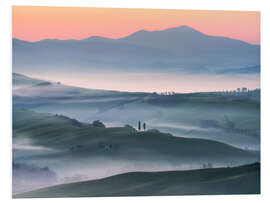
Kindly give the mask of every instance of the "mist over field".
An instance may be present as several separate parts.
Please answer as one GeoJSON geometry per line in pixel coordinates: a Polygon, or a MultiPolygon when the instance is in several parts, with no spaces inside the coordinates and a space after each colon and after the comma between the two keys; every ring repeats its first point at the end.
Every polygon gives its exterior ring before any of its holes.
{"type": "Polygon", "coordinates": [[[27,164],[22,168],[17,166],[15,173],[21,176],[13,176],[14,184],[14,193],[20,193],[51,185],[89,180],[93,180],[134,171],[146,171],[151,172],[158,171],[187,170],[202,169],[206,167],[232,167],[250,163],[258,162],[260,158],[259,152],[238,149],[222,143],[206,140],[185,138],[157,132],[138,132],[130,127],[120,128],[102,128],[94,127],[86,123],[81,124],[74,120],[64,116],[44,113],[38,113],[27,110],[15,110],[13,116],[14,129],[13,140],[13,160],[14,164],[27,164]],[[49,174],[53,174],[53,178],[49,182],[44,178],[49,174]],[[107,150],[106,146],[111,146],[107,150]]]}
{"type": "MultiPolygon", "coordinates": [[[[241,83],[240,78],[257,88],[259,75],[239,75],[238,80],[236,76],[221,76],[215,75],[186,77],[184,81],[178,79],[184,75],[156,74],[149,83],[152,74],[119,74],[118,78],[113,78],[113,74],[102,78],[95,75],[81,77],[80,82],[84,83],[84,77],[90,84],[99,84],[100,80],[100,89],[78,87],[66,84],[73,83],[63,80],[44,80],[40,77],[35,78],[15,73],[13,77],[13,177],[13,194],[19,194],[50,186],[84,181],[95,180],[131,172],[182,171],[210,168],[235,167],[260,161],[260,90],[254,90],[244,93],[238,93],[234,91],[220,92],[205,92],[219,87],[208,83],[215,83],[226,86],[230,78],[230,84],[234,90],[234,81],[243,86],[247,83],[241,83]],[[185,87],[179,83],[193,83],[194,89],[203,84],[208,88],[196,93],[176,93],[180,90],[184,92],[185,87]],[[101,121],[105,126],[106,131],[98,133],[96,128],[89,127],[96,120],[101,121]],[[137,134],[138,122],[146,123],[145,135],[137,134]],[[106,86],[101,86],[102,81],[116,80],[117,83],[110,82],[113,90],[107,90],[106,86]],[[164,91],[161,87],[171,87],[178,87],[173,91],[164,91]],[[157,93],[145,87],[150,87],[162,91],[157,93]],[[117,85],[124,87],[125,91],[119,91],[117,85]],[[140,87],[146,90],[140,93],[140,87]],[[120,132],[113,132],[118,128],[120,132]],[[171,138],[177,140],[169,142],[171,138]],[[142,79],[136,82],[135,78],[142,79]]],[[[191,84],[188,91],[192,91],[191,84]]]]}
{"type": "Polygon", "coordinates": [[[96,71],[94,72],[86,70],[82,72],[77,72],[75,67],[67,73],[65,73],[55,71],[51,72],[47,71],[41,74],[36,74],[32,71],[24,73],[36,78],[41,78],[44,80],[60,81],[61,83],[73,86],[95,89],[114,90],[118,91],[139,92],[161,92],[172,91],[182,93],[218,91],[223,90],[235,90],[239,87],[246,87],[250,89],[255,89],[260,87],[260,75],[256,73],[248,74],[230,74],[232,73],[224,74],[206,74],[202,73],[198,74],[194,74],[181,72],[169,72],[165,73],[159,72],[123,72],[119,71],[109,72],[96,71]]]}
{"type": "Polygon", "coordinates": [[[90,90],[53,83],[45,85],[35,85],[27,88],[15,89],[13,92],[14,103],[15,107],[31,109],[40,112],[47,112],[55,114],[65,115],[83,122],[90,123],[95,120],[101,120],[107,127],[114,127],[123,126],[128,124],[136,128],[139,120],[147,123],[147,129],[155,128],[161,131],[172,133],[175,136],[192,137],[215,140],[230,144],[241,148],[260,149],[260,112],[259,95],[255,96],[216,95],[190,94],[168,95],[159,95],[151,93],[137,93],[97,90],[90,90]]]}
{"type": "Polygon", "coordinates": [[[159,31],[148,31],[142,30],[120,39],[93,37],[81,40],[43,40],[36,42],[29,42],[13,38],[13,73],[12,77],[13,115],[13,138],[12,142],[13,162],[13,195],[25,197],[50,197],[120,195],[195,194],[258,194],[260,189],[260,46],[224,37],[218,37],[207,35],[187,26],[182,26],[159,31]],[[160,180],[156,172],[164,175],[160,180]],[[144,186],[149,184],[149,188],[145,191],[144,186]],[[128,184],[126,190],[121,187],[128,184]],[[180,193],[178,187],[183,188],[180,193]],[[115,191],[107,193],[103,191],[115,191]]]}

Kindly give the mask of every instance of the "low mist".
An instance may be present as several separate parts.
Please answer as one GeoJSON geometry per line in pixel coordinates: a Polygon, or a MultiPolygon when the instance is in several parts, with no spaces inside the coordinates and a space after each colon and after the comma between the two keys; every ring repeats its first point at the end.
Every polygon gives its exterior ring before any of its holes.
{"type": "Polygon", "coordinates": [[[260,88],[260,78],[259,74],[209,74],[195,73],[197,74],[178,72],[167,73],[157,72],[115,72],[110,71],[106,72],[75,72],[71,71],[65,74],[56,72],[50,73],[36,74],[32,72],[27,72],[30,76],[46,80],[57,81],[61,81],[61,83],[73,86],[95,89],[114,90],[118,91],[141,92],[161,92],[172,91],[182,93],[214,91],[227,90],[235,90],[239,87],[246,87],[250,89],[260,88]]]}

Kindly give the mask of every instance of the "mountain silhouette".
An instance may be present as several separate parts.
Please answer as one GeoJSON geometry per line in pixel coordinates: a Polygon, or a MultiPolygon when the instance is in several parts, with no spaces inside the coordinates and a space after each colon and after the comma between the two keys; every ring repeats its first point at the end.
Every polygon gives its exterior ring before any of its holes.
{"type": "MultiPolygon", "coordinates": [[[[35,70],[37,72],[42,72],[45,66],[47,71],[52,71],[56,69],[60,71],[67,71],[74,70],[87,72],[96,71],[106,71],[110,70],[115,71],[144,71],[157,72],[178,71],[196,73],[220,73],[225,72],[229,68],[231,73],[233,68],[259,67],[260,63],[260,46],[247,43],[243,41],[224,37],[214,36],[207,35],[188,26],[181,26],[158,31],[152,31],[140,30],[128,36],[118,39],[111,39],[98,36],[94,36],[81,40],[66,40],[48,39],[35,42],[29,42],[17,39],[13,39],[13,71],[19,72],[35,70]]],[[[249,71],[236,71],[239,73],[244,73],[249,71]]]]}

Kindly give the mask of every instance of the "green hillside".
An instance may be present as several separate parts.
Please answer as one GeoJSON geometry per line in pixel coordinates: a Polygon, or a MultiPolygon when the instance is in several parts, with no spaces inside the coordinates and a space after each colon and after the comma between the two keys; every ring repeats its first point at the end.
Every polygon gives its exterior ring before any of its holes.
{"type": "Polygon", "coordinates": [[[243,194],[260,194],[260,164],[252,164],[244,166],[231,168],[201,169],[202,170],[179,171],[153,172],[135,172],[122,174],[102,179],[90,181],[59,185],[25,193],[13,196],[16,198],[35,198],[58,197],[84,197],[107,196],[137,196],[160,195],[192,195],[243,194]]]}
{"type": "Polygon", "coordinates": [[[128,127],[107,128],[95,127],[89,124],[81,123],[74,119],[62,116],[49,114],[37,113],[31,111],[21,110],[13,110],[13,143],[19,142],[26,139],[34,145],[53,148],[65,154],[72,154],[73,157],[77,156],[80,157],[88,156],[95,157],[109,157],[117,159],[138,160],[154,160],[162,160],[177,162],[181,160],[194,161],[200,160],[202,162],[206,161],[231,162],[240,160],[244,163],[250,163],[258,160],[258,154],[252,152],[239,149],[219,142],[201,139],[186,138],[180,137],[175,137],[169,134],[150,131],[140,132],[128,127]],[[109,152],[105,150],[103,145],[111,145],[109,152]]]}

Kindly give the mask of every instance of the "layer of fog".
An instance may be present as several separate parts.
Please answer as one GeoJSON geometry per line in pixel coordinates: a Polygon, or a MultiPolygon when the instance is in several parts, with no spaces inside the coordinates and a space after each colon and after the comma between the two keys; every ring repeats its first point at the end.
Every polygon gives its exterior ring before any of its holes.
{"type": "MultiPolygon", "coordinates": [[[[108,157],[97,157],[93,154],[76,156],[65,150],[61,151],[41,146],[37,146],[33,144],[30,139],[17,139],[13,139],[13,160],[15,163],[26,164],[42,168],[46,168],[46,167],[56,175],[55,181],[49,182],[45,179],[39,177],[35,178],[29,175],[29,173],[22,174],[24,187],[20,186],[23,184],[16,184],[19,180],[14,179],[15,183],[13,186],[14,193],[18,192],[18,193],[36,189],[43,187],[60,184],[81,181],[98,179],[122,173],[138,171],[160,171],[183,170],[188,170],[199,169],[207,167],[231,167],[259,161],[259,154],[256,156],[248,158],[230,157],[225,157],[222,159],[216,159],[215,156],[205,157],[194,157],[186,158],[179,155],[174,158],[165,156],[162,154],[152,156],[148,152],[147,156],[133,158],[129,157],[125,152],[118,156],[111,157],[108,150],[108,157]]],[[[204,129],[204,128],[180,125],[178,129],[185,131],[195,130],[203,137],[202,133],[210,134],[211,129],[204,129]],[[204,131],[200,131],[201,128],[204,131]]],[[[215,135],[221,134],[226,137],[226,133],[213,129],[216,133],[215,135]]],[[[177,127],[177,125],[165,124],[165,128],[169,126],[168,130],[173,127],[177,127]]],[[[162,131],[166,131],[158,122],[156,127],[160,127],[162,131]]],[[[247,136],[242,138],[243,140],[248,138],[247,136]]]]}
{"type": "Polygon", "coordinates": [[[44,155],[53,154],[59,151],[55,149],[47,147],[36,145],[31,141],[31,139],[25,137],[23,138],[14,138],[13,136],[12,143],[12,155],[13,159],[21,158],[31,156],[44,155]]]}
{"type": "Polygon", "coordinates": [[[13,88],[13,95],[19,96],[34,97],[41,97],[45,98],[52,97],[57,97],[78,96],[82,96],[80,97],[87,96],[96,96],[110,94],[110,92],[106,92],[101,90],[92,90],[81,88],[64,85],[53,83],[50,84],[42,86],[22,86],[16,87],[16,85],[14,90],[13,88]]]}
{"type": "MultiPolygon", "coordinates": [[[[259,112],[255,110],[226,108],[220,110],[217,106],[207,107],[187,106],[183,105],[176,108],[159,107],[147,104],[141,104],[136,101],[139,97],[126,93],[98,90],[92,90],[53,83],[52,85],[40,86],[32,86],[13,90],[14,104],[22,108],[28,108],[42,112],[65,115],[83,122],[91,122],[94,120],[100,120],[108,126],[123,126],[127,124],[131,125],[136,128],[139,120],[143,121],[147,123],[147,128],[154,128],[171,133],[176,136],[192,137],[216,140],[238,147],[259,150],[260,146],[260,141],[259,136],[246,136],[242,134],[224,132],[224,129],[216,128],[201,128],[198,123],[203,120],[211,120],[217,122],[223,122],[225,116],[227,116],[235,122],[249,120],[253,117],[259,120],[259,112]],[[22,98],[14,98],[18,96],[22,98]]],[[[203,75],[186,75],[151,73],[122,73],[104,74],[78,75],[75,77],[78,73],[74,73],[69,76],[67,80],[76,78],[80,78],[80,81],[90,80],[87,84],[94,85],[98,84],[100,89],[103,83],[108,84],[113,88],[114,82],[109,82],[112,80],[123,82],[122,86],[127,87],[130,85],[135,88],[141,85],[145,87],[159,85],[166,87],[166,91],[170,90],[170,86],[177,87],[192,87],[192,84],[197,84],[202,87],[213,87],[217,88],[221,84],[226,85],[228,90],[233,81],[241,82],[236,87],[247,86],[253,84],[259,85],[259,75],[246,75],[234,76],[228,75],[224,76],[210,75],[207,76],[203,75]],[[214,84],[207,84],[209,82],[214,84]]],[[[59,75],[55,74],[55,80],[61,78],[59,75]]]]}
{"type": "Polygon", "coordinates": [[[234,90],[239,87],[246,87],[250,89],[260,88],[260,74],[216,74],[190,73],[186,73],[174,71],[170,72],[122,72],[116,71],[104,72],[96,71],[88,73],[89,72],[75,72],[71,69],[68,73],[58,72],[51,73],[47,72],[40,74],[32,72],[27,72],[30,76],[45,79],[43,80],[61,81],[61,83],[73,86],[95,89],[100,89],[121,91],[140,92],[162,92],[171,91],[184,93],[189,92],[219,91],[222,90],[234,90]]]}
{"type": "Polygon", "coordinates": [[[203,107],[184,105],[173,108],[160,107],[147,104],[142,104],[135,102],[127,103],[129,104],[119,105],[109,102],[108,103],[100,101],[90,103],[82,101],[74,102],[70,103],[70,105],[67,100],[63,103],[34,107],[33,110],[41,112],[49,112],[55,114],[60,114],[65,115],[83,122],[90,123],[96,120],[101,120],[107,127],[116,127],[123,126],[127,124],[137,129],[138,121],[146,122],[147,129],[155,128],[163,132],[168,132],[176,136],[190,137],[215,140],[229,144],[237,147],[258,150],[260,149],[260,132],[256,135],[246,133],[232,132],[227,131],[223,128],[213,127],[204,127],[200,126],[200,121],[209,120],[220,123],[223,127],[225,124],[225,116],[234,122],[236,126],[239,125],[248,132],[250,127],[245,124],[247,121],[253,125],[257,125],[257,129],[259,126],[260,112],[250,109],[236,109],[232,108],[224,109],[213,106],[214,107],[203,107]],[[254,124],[255,121],[258,124],[254,124]]]}
{"type": "MultiPolygon", "coordinates": [[[[14,104],[20,102],[20,107],[26,107],[36,111],[55,114],[65,115],[83,122],[90,123],[96,120],[100,120],[107,126],[118,127],[128,124],[136,128],[139,120],[146,123],[148,129],[154,128],[164,132],[168,132],[176,136],[216,140],[225,143],[247,150],[260,150],[260,137],[247,134],[231,132],[227,131],[220,127],[201,127],[200,122],[204,120],[211,120],[217,122],[224,127],[224,117],[227,116],[230,121],[234,122],[236,126],[243,126],[248,129],[250,127],[244,122],[253,123],[259,128],[260,113],[258,109],[237,108],[222,108],[215,106],[194,106],[187,104],[182,104],[176,107],[165,107],[152,105],[140,101],[136,101],[137,97],[113,96],[109,95],[105,92],[93,91],[92,97],[82,98],[77,99],[76,96],[89,96],[89,90],[84,89],[80,91],[76,88],[73,89],[67,86],[54,84],[52,91],[51,86],[32,87],[28,90],[22,90],[14,91],[18,96],[29,96],[22,101],[15,99],[14,104]],[[98,92],[102,98],[95,98],[98,92]],[[70,98],[63,98],[70,95],[70,98]]],[[[259,161],[259,156],[255,159],[210,160],[197,158],[190,160],[186,160],[180,157],[176,161],[171,161],[159,155],[158,160],[141,160],[125,160],[105,158],[75,158],[72,156],[65,156],[64,152],[40,146],[36,146],[29,140],[20,140],[14,139],[13,148],[13,158],[15,162],[28,164],[40,167],[47,167],[56,174],[57,179],[53,184],[57,184],[102,178],[121,173],[137,171],[187,170],[200,168],[210,163],[211,167],[234,166],[259,161]]],[[[46,185],[45,182],[40,182],[36,188],[46,185]]],[[[35,180],[28,179],[30,182],[35,180]]]]}
{"type": "Polygon", "coordinates": [[[13,176],[13,189],[14,193],[24,192],[28,190],[34,190],[43,187],[60,184],[82,181],[93,180],[108,177],[114,175],[130,172],[141,171],[147,172],[181,170],[190,170],[217,167],[231,167],[259,161],[259,155],[258,157],[243,159],[233,158],[225,160],[219,160],[211,158],[198,158],[190,160],[184,158],[180,156],[176,159],[168,159],[161,155],[155,158],[137,157],[137,160],[125,158],[127,159],[104,157],[96,157],[92,156],[84,157],[77,157],[67,156],[58,152],[54,155],[44,155],[34,156],[28,155],[24,157],[19,157],[14,159],[14,163],[24,164],[41,168],[46,168],[57,176],[54,181],[49,182],[41,176],[36,176],[34,177],[28,173],[20,174],[23,179],[24,188],[21,187],[21,184],[16,184],[21,180],[17,177],[13,176]]]}
{"type": "Polygon", "coordinates": [[[42,150],[47,151],[52,151],[53,149],[47,147],[39,146],[28,145],[22,144],[13,144],[12,147],[13,149],[18,150],[37,150],[44,151],[42,150]]]}

